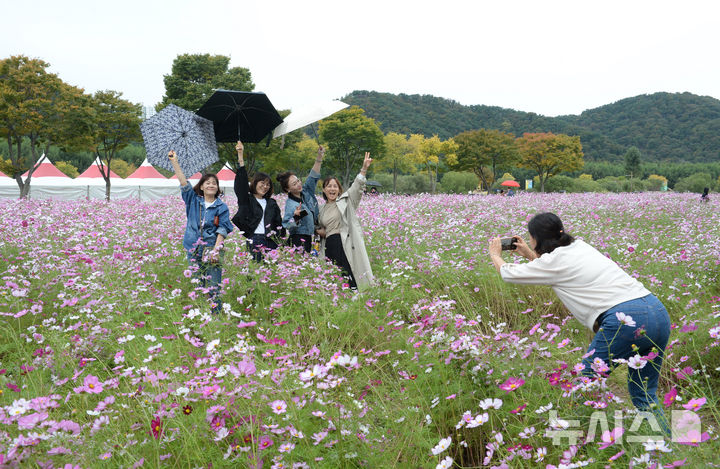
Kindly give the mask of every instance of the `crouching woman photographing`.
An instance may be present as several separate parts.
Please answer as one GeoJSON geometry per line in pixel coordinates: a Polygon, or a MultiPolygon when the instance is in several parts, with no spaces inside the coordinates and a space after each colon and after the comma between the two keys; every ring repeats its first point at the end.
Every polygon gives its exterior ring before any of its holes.
{"type": "Polygon", "coordinates": [[[582,375],[591,376],[607,373],[616,365],[615,358],[628,361],[628,389],[633,403],[638,410],[651,411],[662,418],[660,426],[667,427],[657,395],[658,381],[665,348],[670,334],[670,319],[664,305],[639,282],[626,273],[614,262],[588,244],[567,234],[559,217],[551,213],[541,213],[534,216],[528,224],[530,246],[520,236],[515,236],[515,251],[530,261],[522,264],[506,263],[501,256],[502,248],[501,238],[490,239],[489,251],[492,261],[504,281],[520,284],[549,285],[576,319],[596,333],[587,352],[595,351],[583,360],[585,367],[582,375]]]}

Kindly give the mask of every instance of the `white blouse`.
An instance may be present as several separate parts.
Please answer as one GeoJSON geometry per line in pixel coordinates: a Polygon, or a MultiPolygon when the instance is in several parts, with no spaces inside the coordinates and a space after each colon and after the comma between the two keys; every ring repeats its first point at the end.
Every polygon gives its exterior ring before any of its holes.
{"type": "Polygon", "coordinates": [[[582,240],[575,240],[571,245],[558,248],[527,263],[519,264],[507,263],[501,266],[500,273],[504,280],[511,283],[545,285],[551,286],[559,298],[576,319],[591,329],[596,318],[603,312],[618,304],[651,294],[640,282],[630,276],[613,261],[582,240]]]}

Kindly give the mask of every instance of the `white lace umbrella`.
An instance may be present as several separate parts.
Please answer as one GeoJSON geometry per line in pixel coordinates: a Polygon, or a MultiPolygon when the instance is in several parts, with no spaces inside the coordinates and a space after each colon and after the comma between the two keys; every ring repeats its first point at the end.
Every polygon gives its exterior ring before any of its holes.
{"type": "Polygon", "coordinates": [[[284,120],[281,124],[276,127],[273,132],[273,139],[323,119],[349,106],[349,105],[341,101],[333,100],[324,103],[302,107],[292,111],[284,120]]]}

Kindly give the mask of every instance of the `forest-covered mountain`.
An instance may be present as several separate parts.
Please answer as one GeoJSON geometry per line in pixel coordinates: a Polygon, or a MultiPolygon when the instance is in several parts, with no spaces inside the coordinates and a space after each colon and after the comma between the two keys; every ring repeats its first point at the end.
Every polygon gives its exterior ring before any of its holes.
{"type": "Polygon", "coordinates": [[[372,91],[354,91],[341,99],[346,103],[359,106],[378,122],[383,132],[418,133],[428,136],[435,134],[444,139],[452,137],[463,131],[482,128],[503,130],[519,136],[526,132],[552,132],[580,136],[586,161],[620,162],[629,146],[639,147],[644,161],[691,162],[720,162],[720,99],[688,93],[658,93],[628,98],[575,115],[551,117],[494,106],[475,105],[465,106],[454,101],[429,95],[397,95],[372,91]]]}

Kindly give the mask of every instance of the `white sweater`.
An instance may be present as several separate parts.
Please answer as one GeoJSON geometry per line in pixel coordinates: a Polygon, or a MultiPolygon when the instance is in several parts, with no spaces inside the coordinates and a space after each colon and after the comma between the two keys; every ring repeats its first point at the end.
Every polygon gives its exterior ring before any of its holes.
{"type": "Polygon", "coordinates": [[[550,285],[563,303],[578,321],[592,330],[595,319],[603,312],[618,304],[651,294],[640,282],[630,276],[614,262],[586,243],[580,240],[576,240],[568,246],[556,248],[553,252],[544,254],[538,258],[523,264],[513,264],[507,263],[501,266],[500,272],[502,279],[510,283],[525,284],[550,285]]]}

